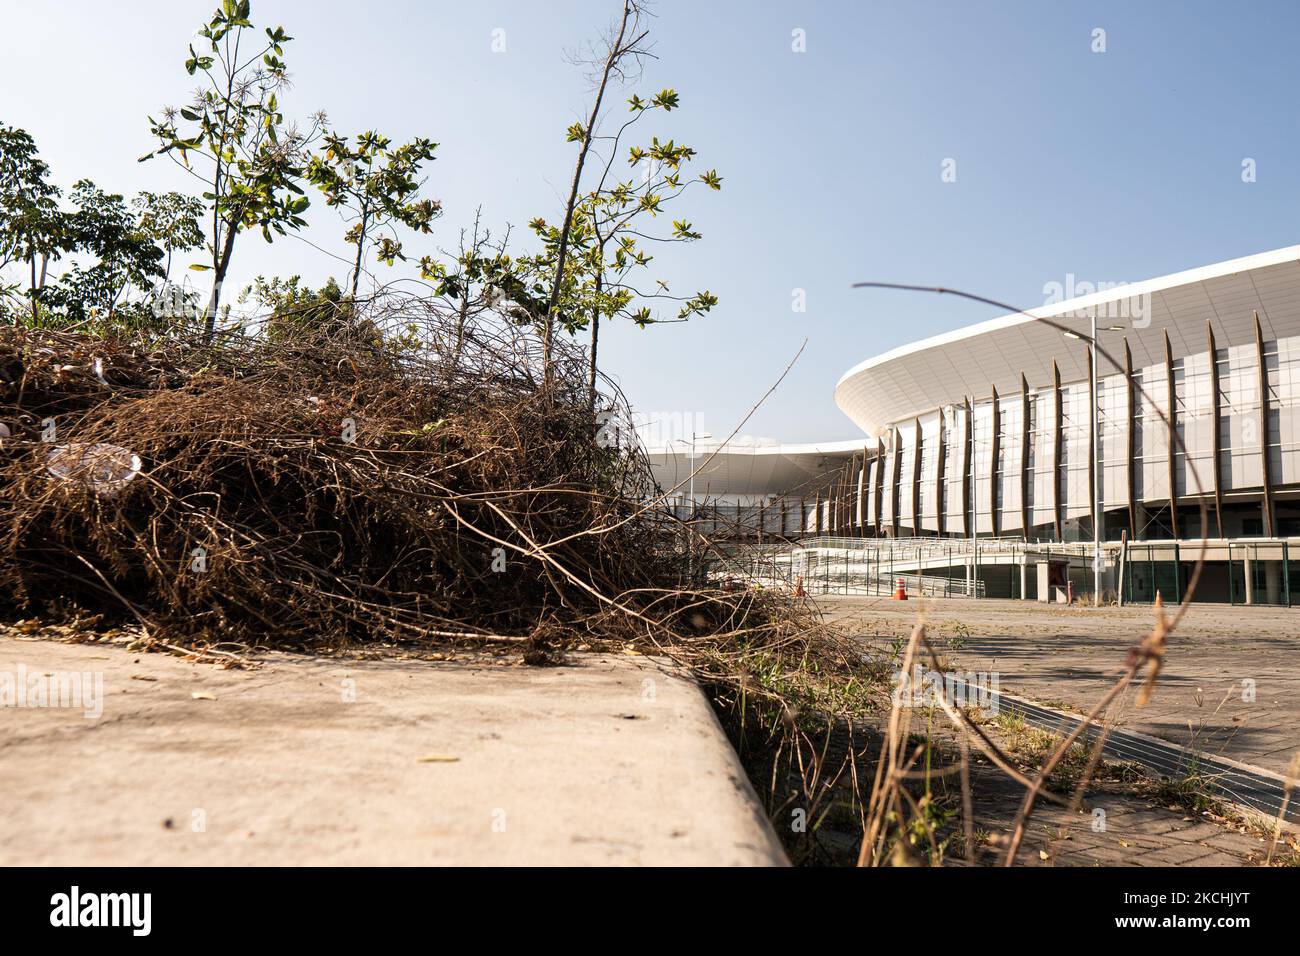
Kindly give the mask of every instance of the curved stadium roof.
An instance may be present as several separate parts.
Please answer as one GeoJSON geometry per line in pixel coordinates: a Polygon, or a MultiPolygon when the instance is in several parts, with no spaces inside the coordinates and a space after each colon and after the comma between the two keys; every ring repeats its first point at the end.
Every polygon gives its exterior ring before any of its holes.
{"type": "Polygon", "coordinates": [[[839,467],[851,456],[864,452],[865,438],[848,441],[760,445],[728,444],[719,451],[716,445],[701,444],[696,448],[697,457],[693,462],[679,445],[654,447],[647,451],[656,480],[665,492],[680,485],[678,492],[685,495],[692,465],[698,468],[694,481],[696,494],[708,496],[722,494],[798,494],[814,487],[825,474],[839,467]]]}
{"type": "MultiPolygon", "coordinates": [[[[869,435],[880,435],[888,426],[966,399],[989,398],[993,386],[1002,394],[1020,390],[1022,371],[1032,389],[1052,383],[1052,360],[1056,359],[1063,383],[1087,378],[1086,342],[1069,340],[1056,328],[1035,320],[1048,317],[1088,335],[1090,310],[1099,309],[1099,325],[1124,324],[1124,332],[1100,337],[1100,344],[1122,363],[1124,337],[1129,341],[1135,369],[1164,362],[1164,335],[1167,330],[1175,359],[1207,350],[1206,323],[1212,319],[1218,348],[1254,341],[1253,312],[1258,311],[1265,339],[1300,334],[1300,244],[1071,299],[1024,313],[1007,315],[912,343],[860,363],[841,376],[834,393],[837,406],[869,435]],[[1139,322],[1106,316],[1106,306],[1148,295],[1150,310],[1139,322]]],[[[1118,370],[1102,357],[1098,372],[1104,376],[1118,370]]]]}

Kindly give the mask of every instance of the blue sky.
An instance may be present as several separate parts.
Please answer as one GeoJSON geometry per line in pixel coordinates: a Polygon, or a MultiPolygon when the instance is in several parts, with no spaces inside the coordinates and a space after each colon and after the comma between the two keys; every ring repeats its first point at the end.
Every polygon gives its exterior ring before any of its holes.
{"type": "MultiPolygon", "coordinates": [[[[1295,103],[1300,6],[1294,3],[1124,2],[769,2],[659,0],[652,23],[658,56],[635,89],[676,88],[683,104],[658,130],[694,145],[703,167],[716,167],[725,179],[722,193],[697,193],[682,210],[706,238],[663,259],[663,271],[677,291],[710,288],[722,301],[712,314],[689,324],[606,330],[602,364],[644,412],[694,414],[715,434],[728,433],[807,339],[808,347],[790,375],[743,430],[790,441],[849,438],[859,433],[831,400],[835,380],[860,360],[918,338],[991,317],[994,311],[954,299],[849,289],[863,278],[948,285],[1029,307],[1042,303],[1049,281],[1132,281],[1300,242],[1300,134],[1295,103]],[[1255,160],[1257,181],[1242,182],[1242,161],[1255,160]],[[956,160],[956,182],[940,179],[945,159],[956,160]],[[805,289],[807,312],[792,310],[794,289],[805,289]],[[791,50],[796,28],[806,35],[806,53],[791,50]],[[1105,30],[1106,52],[1092,52],[1097,28],[1105,30]]],[[[574,149],[563,137],[588,100],[587,80],[563,55],[594,37],[616,12],[617,0],[356,3],[253,0],[255,21],[283,25],[295,39],[285,50],[295,89],[281,103],[291,116],[323,108],[340,131],[377,128],[396,139],[424,134],[441,144],[426,188],[446,209],[430,242],[408,242],[410,252],[449,248],[480,203],[490,226],[513,224],[524,243],[527,220],[560,212],[574,149]],[[505,30],[506,52],[491,52],[494,29],[505,30]]],[[[183,71],[186,43],[214,6],[213,0],[115,3],[64,1],[57,4],[5,3],[0,40],[0,121],[28,128],[63,186],[85,176],[116,192],[187,187],[182,175],[160,162],[136,163],[151,147],[145,115],[185,99],[194,82],[183,71]]],[[[234,276],[299,273],[315,283],[347,267],[292,237],[269,245],[250,235],[236,253],[234,276]]],[[[318,202],[307,239],[342,255],[342,225],[318,202]]]]}

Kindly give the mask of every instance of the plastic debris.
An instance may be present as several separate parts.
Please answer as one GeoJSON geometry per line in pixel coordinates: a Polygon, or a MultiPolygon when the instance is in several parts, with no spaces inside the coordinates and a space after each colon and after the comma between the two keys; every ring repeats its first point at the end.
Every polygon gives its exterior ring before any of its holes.
{"type": "Polygon", "coordinates": [[[141,459],[128,448],[106,443],[71,443],[51,447],[47,457],[47,471],[56,478],[78,481],[101,497],[111,497],[121,492],[141,470],[141,459]]]}

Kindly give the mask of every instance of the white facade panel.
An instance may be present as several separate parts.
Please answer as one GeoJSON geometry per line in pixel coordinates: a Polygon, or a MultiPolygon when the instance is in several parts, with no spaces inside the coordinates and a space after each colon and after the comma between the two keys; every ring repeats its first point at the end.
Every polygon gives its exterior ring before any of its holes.
{"type": "Polygon", "coordinates": [[[1023,420],[1022,397],[1018,394],[1013,398],[1001,400],[999,455],[997,470],[998,478],[996,486],[1001,533],[1023,532],[1021,481],[1021,459],[1023,444],[1023,420]]]}
{"type": "Polygon", "coordinates": [[[1091,438],[1090,389],[1086,381],[1062,386],[1062,426],[1063,452],[1059,479],[1062,489],[1063,513],[1066,520],[1086,517],[1091,514],[1089,471],[1091,438]]]}
{"type": "Polygon", "coordinates": [[[939,458],[939,416],[933,415],[922,419],[922,451],[920,471],[920,484],[922,529],[928,532],[937,532],[939,512],[941,503],[938,499],[937,486],[939,458]]]}

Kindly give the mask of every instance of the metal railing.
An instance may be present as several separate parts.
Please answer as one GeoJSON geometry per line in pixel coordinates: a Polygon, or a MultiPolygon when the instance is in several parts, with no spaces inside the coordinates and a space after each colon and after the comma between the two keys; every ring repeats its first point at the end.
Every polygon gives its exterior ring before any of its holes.
{"type": "MultiPolygon", "coordinates": [[[[818,535],[795,543],[747,548],[715,566],[715,576],[791,591],[801,585],[810,594],[893,595],[900,577],[908,591],[921,596],[962,597],[995,595],[1019,599],[1038,595],[1037,569],[1030,578],[1027,569],[1044,561],[1055,565],[1064,562],[1079,572],[1092,562],[1092,542],[1026,541],[1023,537],[945,538],[936,537],[870,538],[818,535]]],[[[1108,566],[1120,556],[1120,544],[1103,545],[1108,566]]]]}
{"type": "MultiPolygon", "coordinates": [[[[865,551],[891,551],[895,553],[920,555],[923,559],[940,555],[956,557],[967,556],[974,552],[980,555],[1018,555],[1031,553],[1035,555],[1050,554],[1064,556],[1091,556],[1093,547],[1092,542],[1027,541],[1022,538],[980,538],[974,539],[953,537],[859,538],[827,536],[818,536],[801,540],[798,544],[799,548],[865,551]]],[[[1102,545],[1104,553],[1117,553],[1120,547],[1118,542],[1107,542],[1102,545]]]]}
{"type": "Polygon", "coordinates": [[[801,586],[808,594],[893,595],[900,579],[910,596],[945,597],[982,597],[986,595],[985,582],[978,580],[908,571],[895,572],[889,564],[866,552],[830,552],[824,549],[787,548],[762,551],[756,550],[715,562],[710,570],[710,576],[717,581],[741,581],[749,585],[791,591],[801,586]]]}

